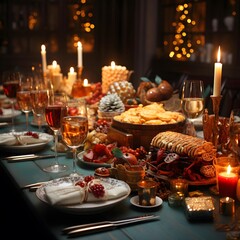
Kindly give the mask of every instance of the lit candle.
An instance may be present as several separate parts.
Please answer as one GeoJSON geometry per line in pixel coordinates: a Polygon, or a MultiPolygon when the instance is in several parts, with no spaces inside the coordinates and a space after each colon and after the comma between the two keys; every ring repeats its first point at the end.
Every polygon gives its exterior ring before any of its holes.
{"type": "Polygon", "coordinates": [[[221,86],[222,70],[222,64],[220,62],[220,45],[218,51],[217,61],[214,65],[214,81],[213,96],[220,96],[221,94],[221,86]]]}
{"type": "Polygon", "coordinates": [[[231,167],[232,166],[228,165],[227,170],[226,172],[220,172],[218,175],[218,183],[219,195],[222,197],[228,197],[235,198],[236,196],[236,189],[238,181],[238,175],[235,173],[231,172],[231,167]]]}
{"type": "Polygon", "coordinates": [[[119,81],[123,81],[128,79],[128,75],[129,71],[127,70],[125,66],[117,65],[116,65],[114,61],[112,61],[110,66],[106,66],[102,67],[102,91],[103,93],[107,93],[110,85],[115,82],[119,81]]]}
{"type": "Polygon", "coordinates": [[[91,91],[91,86],[88,82],[88,79],[84,79],[83,82],[84,91],[84,95],[86,96],[90,95],[91,91]]]}
{"type": "Polygon", "coordinates": [[[114,69],[115,69],[116,64],[115,63],[113,60],[111,63],[111,68],[114,69]]]}
{"type": "Polygon", "coordinates": [[[51,70],[52,74],[60,73],[61,69],[60,71],[60,65],[56,63],[58,62],[55,60],[52,62],[51,70]]]}
{"type": "Polygon", "coordinates": [[[89,85],[88,83],[88,79],[84,79],[83,84],[84,88],[85,87],[89,85]]]}
{"type": "Polygon", "coordinates": [[[43,73],[46,72],[47,68],[46,57],[46,49],[45,45],[42,45],[41,48],[42,64],[43,73]]]}
{"type": "Polygon", "coordinates": [[[235,200],[229,197],[223,197],[225,198],[220,198],[219,209],[221,214],[226,215],[233,215],[235,212],[235,200]]]}
{"type": "Polygon", "coordinates": [[[68,73],[68,81],[72,84],[76,81],[77,77],[77,73],[75,72],[73,67],[70,67],[70,71],[68,73]]]}
{"type": "Polygon", "coordinates": [[[78,66],[79,68],[83,66],[82,61],[82,45],[80,41],[79,40],[77,49],[78,53],[78,66]]]}

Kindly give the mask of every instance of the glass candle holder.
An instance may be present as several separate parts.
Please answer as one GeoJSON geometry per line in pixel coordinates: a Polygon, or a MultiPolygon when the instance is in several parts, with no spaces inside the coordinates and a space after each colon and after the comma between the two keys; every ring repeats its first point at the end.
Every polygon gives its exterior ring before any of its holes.
{"type": "Polygon", "coordinates": [[[239,175],[239,166],[235,158],[231,157],[220,157],[215,160],[214,164],[216,172],[217,191],[219,192],[219,196],[222,197],[230,197],[234,199],[236,198],[236,194],[237,186],[239,175]]]}
{"type": "Polygon", "coordinates": [[[185,197],[188,193],[188,184],[187,180],[179,178],[180,179],[172,179],[170,182],[170,191],[173,193],[177,193],[181,195],[183,194],[185,197]]]}
{"type": "Polygon", "coordinates": [[[138,188],[139,204],[145,206],[152,206],[156,205],[156,200],[157,184],[158,186],[157,182],[156,182],[152,180],[142,180],[137,183],[138,188]]]}

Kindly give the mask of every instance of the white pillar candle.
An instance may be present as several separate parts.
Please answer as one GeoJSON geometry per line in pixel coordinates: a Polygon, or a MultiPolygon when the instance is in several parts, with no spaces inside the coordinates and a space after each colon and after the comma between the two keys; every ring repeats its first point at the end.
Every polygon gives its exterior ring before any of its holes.
{"type": "Polygon", "coordinates": [[[221,86],[222,70],[222,63],[220,63],[220,48],[219,46],[218,53],[217,61],[214,65],[214,81],[213,96],[220,96],[221,94],[221,86]]]}
{"type": "Polygon", "coordinates": [[[75,72],[73,67],[70,67],[70,71],[68,73],[68,81],[71,85],[72,84],[76,81],[77,77],[77,73],[75,72]]]}
{"type": "Polygon", "coordinates": [[[83,66],[82,55],[82,44],[79,40],[77,49],[78,55],[78,66],[79,68],[83,66]]]}
{"type": "Polygon", "coordinates": [[[45,73],[47,69],[46,56],[46,49],[45,45],[42,45],[41,48],[42,64],[43,73],[45,73]]]}
{"type": "Polygon", "coordinates": [[[53,73],[52,78],[52,82],[54,90],[55,91],[59,90],[62,82],[63,76],[63,74],[61,73],[53,73]]]}
{"type": "Polygon", "coordinates": [[[128,79],[128,75],[129,71],[127,70],[125,66],[117,65],[116,65],[114,61],[112,61],[110,66],[106,66],[102,67],[102,89],[103,93],[107,93],[110,85],[115,82],[120,81],[124,81],[128,79]]]}

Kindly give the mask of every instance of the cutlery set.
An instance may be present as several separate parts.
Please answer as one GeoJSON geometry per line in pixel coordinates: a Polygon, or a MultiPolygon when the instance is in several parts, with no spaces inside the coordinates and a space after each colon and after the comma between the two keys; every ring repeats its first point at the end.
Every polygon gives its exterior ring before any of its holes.
{"type": "Polygon", "coordinates": [[[63,234],[67,234],[69,238],[70,237],[73,237],[86,234],[102,231],[104,231],[123,226],[141,222],[145,222],[159,219],[159,216],[153,215],[145,215],[143,216],[139,216],[125,219],[113,221],[104,221],[93,223],[78,225],[65,228],[62,230],[63,234]]]}
{"type": "Polygon", "coordinates": [[[38,155],[34,154],[28,154],[24,155],[20,155],[10,156],[3,158],[3,160],[7,160],[9,162],[17,162],[31,160],[44,159],[49,158],[53,158],[56,156],[53,154],[38,155]]]}

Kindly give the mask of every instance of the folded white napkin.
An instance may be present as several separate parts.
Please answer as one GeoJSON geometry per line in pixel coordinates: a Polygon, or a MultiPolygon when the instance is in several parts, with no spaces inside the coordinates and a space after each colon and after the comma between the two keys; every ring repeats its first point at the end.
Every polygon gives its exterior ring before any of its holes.
{"type": "Polygon", "coordinates": [[[3,116],[12,115],[12,109],[10,109],[2,108],[2,114],[3,116]]]}
{"type": "Polygon", "coordinates": [[[105,191],[105,193],[104,197],[100,198],[95,197],[92,193],[88,191],[88,187],[84,188],[81,187],[77,185],[78,186],[68,185],[58,185],[54,186],[48,185],[44,188],[46,196],[48,200],[51,205],[64,205],[77,204],[81,204],[84,202],[96,202],[103,201],[120,198],[128,193],[128,189],[126,187],[122,186],[115,186],[109,187],[109,184],[104,182],[105,181],[101,181],[101,183],[104,187],[105,191]]]}
{"type": "Polygon", "coordinates": [[[85,197],[85,190],[79,186],[70,185],[68,186],[63,186],[59,185],[57,186],[53,186],[49,185],[49,186],[44,187],[47,198],[52,205],[65,205],[78,204],[82,203],[85,197]]]}
{"type": "Polygon", "coordinates": [[[13,145],[17,144],[17,140],[16,137],[12,136],[14,135],[10,135],[7,133],[5,134],[1,134],[0,139],[0,145],[13,145]]]}
{"type": "Polygon", "coordinates": [[[7,133],[5,134],[1,134],[0,137],[0,145],[12,146],[15,145],[27,145],[31,144],[42,143],[46,142],[46,140],[39,138],[35,138],[31,136],[27,136],[23,135],[17,137],[13,135],[7,133]]]}

